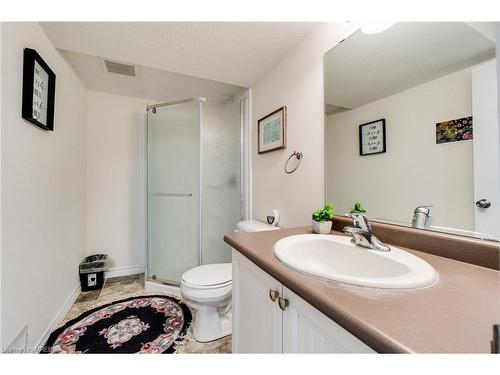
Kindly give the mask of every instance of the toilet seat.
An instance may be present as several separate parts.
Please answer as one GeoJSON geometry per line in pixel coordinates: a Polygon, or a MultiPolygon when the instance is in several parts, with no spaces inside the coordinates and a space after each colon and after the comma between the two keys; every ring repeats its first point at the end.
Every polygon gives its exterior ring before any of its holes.
{"type": "Polygon", "coordinates": [[[230,283],[222,287],[213,288],[209,289],[202,289],[183,283],[181,286],[182,295],[188,300],[195,302],[201,302],[220,301],[222,304],[226,299],[231,297],[232,284],[230,283]]]}
{"type": "Polygon", "coordinates": [[[199,290],[213,290],[222,289],[228,286],[232,286],[232,281],[227,282],[209,286],[202,286],[185,282],[184,279],[181,283],[181,285],[182,285],[189,288],[199,290]]]}

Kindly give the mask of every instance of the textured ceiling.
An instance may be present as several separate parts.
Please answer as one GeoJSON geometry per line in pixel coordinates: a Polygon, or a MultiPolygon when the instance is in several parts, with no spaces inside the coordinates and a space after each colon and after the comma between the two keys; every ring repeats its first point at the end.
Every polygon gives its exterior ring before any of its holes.
{"type": "Polygon", "coordinates": [[[56,48],[133,63],[202,78],[248,87],[252,84],[285,55],[288,50],[303,39],[319,23],[293,22],[42,22],[41,26],[56,48]]]}
{"type": "Polygon", "coordinates": [[[495,53],[495,44],[491,39],[476,30],[482,27],[476,24],[474,28],[463,22],[422,22],[420,23],[398,23],[382,33],[371,35],[366,35],[359,31],[334,48],[325,55],[325,100],[327,113],[336,110],[340,107],[355,108],[473,65],[494,57],[495,53]]]}
{"type": "Polygon", "coordinates": [[[81,79],[87,89],[120,95],[151,99],[158,101],[174,101],[192,97],[205,96],[211,101],[223,102],[231,98],[237,93],[243,89],[242,87],[166,71],[159,69],[142,66],[136,66],[136,76],[132,77],[108,72],[105,67],[103,58],[64,50],[58,50],[81,79]]]}

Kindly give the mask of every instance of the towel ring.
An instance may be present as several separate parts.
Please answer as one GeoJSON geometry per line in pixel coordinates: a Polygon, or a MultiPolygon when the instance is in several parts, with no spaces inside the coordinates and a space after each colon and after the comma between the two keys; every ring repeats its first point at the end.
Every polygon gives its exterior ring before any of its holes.
{"type": "Polygon", "coordinates": [[[291,154],[285,163],[284,167],[284,171],[288,174],[291,174],[296,171],[299,167],[301,163],[303,156],[304,155],[300,152],[294,151],[292,155],[291,154]],[[298,161],[296,165],[293,169],[289,170],[287,168],[290,161],[294,156],[297,160],[298,161]]]}

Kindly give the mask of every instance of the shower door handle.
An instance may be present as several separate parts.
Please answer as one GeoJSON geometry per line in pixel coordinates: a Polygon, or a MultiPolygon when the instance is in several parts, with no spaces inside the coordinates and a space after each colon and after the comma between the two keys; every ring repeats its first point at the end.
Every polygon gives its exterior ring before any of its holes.
{"type": "Polygon", "coordinates": [[[149,195],[154,196],[180,196],[191,197],[192,195],[192,193],[186,192],[173,192],[171,193],[154,193],[149,195]]]}

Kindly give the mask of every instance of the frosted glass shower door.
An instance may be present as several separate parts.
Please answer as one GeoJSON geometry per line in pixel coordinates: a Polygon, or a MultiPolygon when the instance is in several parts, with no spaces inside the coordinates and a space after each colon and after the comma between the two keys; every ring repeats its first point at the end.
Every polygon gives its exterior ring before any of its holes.
{"type": "Polygon", "coordinates": [[[233,232],[238,222],[242,219],[241,214],[241,137],[240,104],[239,100],[231,100],[223,103],[208,102],[203,105],[202,157],[203,163],[202,218],[202,264],[220,263],[231,262],[231,247],[223,241],[224,235],[233,232]]]}
{"type": "Polygon", "coordinates": [[[170,107],[158,108],[156,114],[148,110],[148,276],[167,283],[179,284],[183,273],[199,264],[199,250],[200,184],[200,103],[188,103],[170,107]]]}

